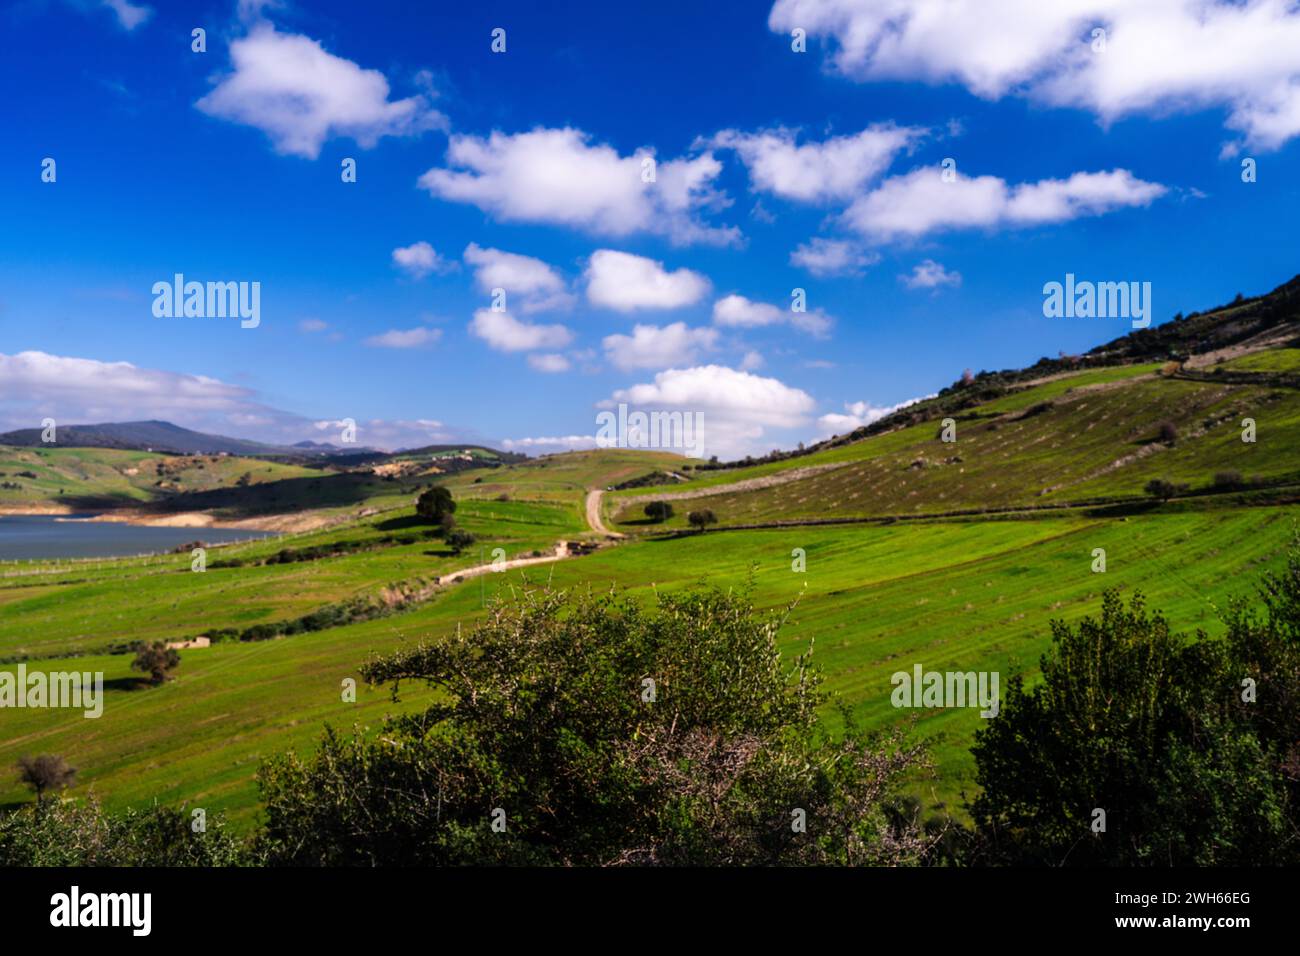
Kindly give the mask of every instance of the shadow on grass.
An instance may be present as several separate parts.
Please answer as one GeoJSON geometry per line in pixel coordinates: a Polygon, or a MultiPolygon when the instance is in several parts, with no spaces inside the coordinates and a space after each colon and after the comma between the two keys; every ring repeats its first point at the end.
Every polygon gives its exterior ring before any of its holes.
{"type": "Polygon", "coordinates": [[[103,685],[105,690],[133,692],[151,689],[157,685],[152,684],[146,677],[118,677],[104,680],[103,685]]]}
{"type": "Polygon", "coordinates": [[[390,531],[412,528],[434,528],[429,520],[418,515],[406,515],[388,519],[378,522],[374,526],[377,530],[390,531]]]}

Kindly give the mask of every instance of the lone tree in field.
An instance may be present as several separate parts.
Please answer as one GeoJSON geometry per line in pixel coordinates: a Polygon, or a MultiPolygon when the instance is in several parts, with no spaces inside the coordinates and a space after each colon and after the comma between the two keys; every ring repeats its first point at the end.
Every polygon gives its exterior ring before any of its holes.
{"type": "Polygon", "coordinates": [[[669,519],[673,516],[674,512],[672,505],[665,501],[653,501],[646,505],[643,510],[646,517],[654,521],[661,523],[669,519]]]}
{"type": "Polygon", "coordinates": [[[711,510],[707,509],[700,509],[702,510],[692,511],[688,514],[688,523],[702,533],[708,525],[717,524],[717,518],[711,510]]]}
{"type": "Polygon", "coordinates": [[[62,756],[46,754],[34,757],[21,757],[17,764],[21,782],[33,790],[39,804],[47,791],[55,791],[65,788],[71,784],[77,771],[69,765],[62,756]]]}
{"type": "Polygon", "coordinates": [[[180,664],[180,654],[173,648],[168,648],[164,642],[158,641],[150,643],[140,643],[137,648],[137,654],[131,666],[135,670],[148,674],[152,685],[160,685],[170,679],[170,673],[180,664]]]}
{"type": "Polygon", "coordinates": [[[453,499],[450,490],[442,486],[434,486],[420,495],[416,503],[416,511],[418,515],[431,523],[440,524],[444,516],[449,515],[456,510],[456,503],[453,499]]]}
{"type": "Polygon", "coordinates": [[[316,756],[304,760],[294,751],[263,766],[259,777],[267,812],[270,862],[291,865],[885,865],[920,862],[934,841],[920,834],[918,811],[902,798],[906,779],[924,766],[919,745],[899,729],[877,736],[864,735],[851,718],[833,734],[818,715],[827,699],[808,654],[784,658],[778,636],[786,613],[756,613],[748,591],[709,589],[658,595],[658,606],[647,607],[623,594],[529,590],[490,606],[485,621],[367,663],[362,673],[374,683],[425,682],[437,690],[427,711],[392,718],[379,734],[342,735],[327,729],[316,756]]]}

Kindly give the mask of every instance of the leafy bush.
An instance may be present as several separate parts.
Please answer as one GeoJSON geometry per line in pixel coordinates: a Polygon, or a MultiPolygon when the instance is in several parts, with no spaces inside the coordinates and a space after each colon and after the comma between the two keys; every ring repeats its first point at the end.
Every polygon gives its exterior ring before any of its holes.
{"type": "Polygon", "coordinates": [[[973,750],[980,793],[970,808],[989,861],[1023,864],[1188,865],[1256,865],[1300,862],[1300,555],[1293,548],[1285,574],[1266,576],[1262,585],[1263,615],[1254,614],[1239,600],[1226,613],[1227,636],[1214,640],[1201,633],[1193,640],[1173,634],[1160,614],[1148,615],[1138,594],[1126,609],[1115,591],[1105,594],[1100,621],[1088,617],[1075,628],[1053,622],[1053,647],[1041,660],[1043,684],[1027,692],[1020,677],[1013,678],[998,717],[977,733],[973,750]],[[1105,811],[1105,832],[1094,832],[1097,809],[1105,811]]]}
{"type": "Polygon", "coordinates": [[[182,811],[159,806],[106,815],[93,797],[83,805],[73,801],[48,801],[19,809],[0,818],[0,867],[65,866],[222,866],[247,865],[257,862],[253,850],[226,832],[222,817],[207,818],[203,832],[194,832],[191,817],[182,811]]]}
{"type": "Polygon", "coordinates": [[[656,610],[621,595],[527,591],[510,602],[495,604],[477,628],[372,661],[362,671],[370,681],[392,684],[395,696],[404,680],[426,681],[440,691],[426,712],[390,719],[378,736],[327,731],[315,756],[305,760],[292,753],[266,763],[259,776],[267,815],[266,846],[273,862],[296,865],[461,864],[871,864],[916,862],[927,850],[914,813],[897,797],[902,778],[922,765],[919,750],[898,731],[883,737],[863,736],[850,721],[846,734],[834,741],[819,724],[818,707],[825,699],[808,655],[783,660],[776,641],[783,617],[756,615],[748,597],[715,590],[661,596],[656,610]],[[806,833],[791,824],[802,810],[806,833]]]}

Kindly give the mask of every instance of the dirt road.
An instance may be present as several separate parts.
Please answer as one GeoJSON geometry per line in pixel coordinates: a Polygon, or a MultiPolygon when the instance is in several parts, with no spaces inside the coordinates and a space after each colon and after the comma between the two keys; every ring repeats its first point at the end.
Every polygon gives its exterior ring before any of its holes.
{"type": "Polygon", "coordinates": [[[586,501],[586,515],[587,521],[592,530],[612,538],[624,538],[624,534],[610,530],[603,523],[601,515],[601,503],[604,491],[597,489],[589,492],[586,501]]]}

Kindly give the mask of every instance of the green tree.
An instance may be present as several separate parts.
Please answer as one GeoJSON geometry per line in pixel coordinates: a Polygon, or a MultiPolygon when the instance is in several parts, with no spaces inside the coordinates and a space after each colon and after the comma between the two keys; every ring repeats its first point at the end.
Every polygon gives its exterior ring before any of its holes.
{"type": "Polygon", "coordinates": [[[369,662],[362,673],[378,683],[427,682],[439,691],[425,712],[391,719],[379,735],[344,736],[328,729],[314,758],[303,760],[292,752],[265,765],[259,775],[267,813],[267,842],[273,861],[301,865],[453,864],[660,865],[882,864],[915,862],[926,852],[915,815],[897,796],[903,777],[921,766],[920,750],[900,730],[883,737],[864,736],[850,721],[846,732],[833,738],[819,723],[820,678],[807,655],[783,659],[776,640],[784,616],[756,614],[747,595],[713,589],[659,596],[658,607],[648,609],[623,595],[529,591],[493,607],[478,626],[369,662]]]}
{"type": "Polygon", "coordinates": [[[643,510],[646,517],[654,521],[661,523],[669,519],[673,516],[674,512],[672,505],[665,501],[653,501],[646,505],[643,510]]]}
{"type": "Polygon", "coordinates": [[[170,673],[180,664],[180,656],[177,650],[167,647],[163,641],[138,643],[136,656],[131,665],[132,669],[140,671],[149,675],[151,684],[160,685],[169,679],[170,673]]]}
{"type": "Polygon", "coordinates": [[[1126,608],[1113,590],[1104,595],[1100,619],[1086,618],[1076,627],[1053,621],[1052,648],[1041,659],[1042,683],[1028,692],[1020,676],[1013,678],[998,715],[977,732],[973,751],[980,794],[970,807],[977,830],[992,861],[1047,865],[1256,865],[1276,859],[1279,847],[1294,836],[1294,824],[1287,821],[1287,793],[1271,761],[1269,744],[1236,712],[1237,664],[1227,644],[1201,636],[1195,641],[1173,634],[1163,616],[1147,614],[1140,594],[1126,608]],[[1096,832],[1097,810],[1104,811],[1104,832],[1096,832]]]}
{"type": "Polygon", "coordinates": [[[717,518],[711,510],[706,509],[691,511],[688,515],[688,521],[691,526],[695,528],[702,533],[708,525],[717,524],[717,518]]]}
{"type": "Polygon", "coordinates": [[[440,485],[436,485],[423,492],[418,498],[416,504],[416,511],[418,515],[431,523],[440,523],[444,516],[452,514],[456,509],[456,504],[449,489],[440,485]]]}

